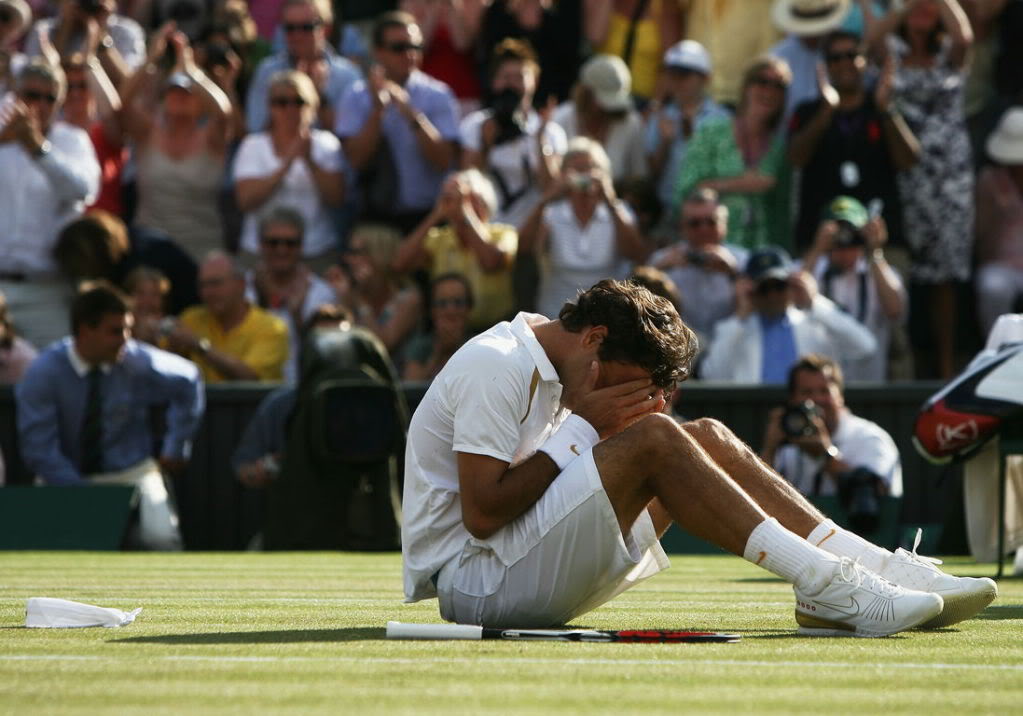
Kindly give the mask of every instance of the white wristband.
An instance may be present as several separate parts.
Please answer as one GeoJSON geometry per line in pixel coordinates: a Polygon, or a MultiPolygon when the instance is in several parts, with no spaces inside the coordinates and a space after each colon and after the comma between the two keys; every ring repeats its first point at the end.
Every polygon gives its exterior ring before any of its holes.
{"type": "Polygon", "coordinates": [[[553,435],[546,440],[539,450],[547,454],[557,465],[560,470],[564,470],[572,460],[599,442],[599,434],[585,419],[575,414],[570,414],[553,435]]]}

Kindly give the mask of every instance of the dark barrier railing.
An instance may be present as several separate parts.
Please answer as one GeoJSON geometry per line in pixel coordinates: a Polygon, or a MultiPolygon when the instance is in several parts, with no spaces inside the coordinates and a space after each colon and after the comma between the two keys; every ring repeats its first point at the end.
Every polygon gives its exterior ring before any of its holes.
{"type": "MultiPolygon", "coordinates": [[[[245,426],[269,388],[257,383],[207,387],[207,413],[194,447],[193,458],[186,472],[174,480],[186,545],[195,550],[243,550],[261,526],[262,494],[237,483],[229,459],[245,426]]],[[[914,418],[921,402],[938,389],[939,384],[920,382],[850,387],[846,392],[847,403],[855,413],[878,423],[892,434],[902,452],[905,493],[900,521],[909,524],[939,524],[961,521],[960,469],[955,467],[938,468],[923,461],[911,447],[911,432],[914,418]]],[[[721,420],[755,448],[759,448],[767,412],[783,401],[784,392],[781,388],[751,387],[692,383],[684,386],[680,409],[687,418],[712,417],[721,420]]],[[[31,479],[21,462],[17,444],[13,392],[8,386],[0,388],[0,446],[7,464],[7,484],[31,484],[31,479]]],[[[405,385],[410,408],[414,409],[426,388],[422,383],[405,385]]],[[[947,549],[959,549],[959,544],[945,545],[947,549]]]]}

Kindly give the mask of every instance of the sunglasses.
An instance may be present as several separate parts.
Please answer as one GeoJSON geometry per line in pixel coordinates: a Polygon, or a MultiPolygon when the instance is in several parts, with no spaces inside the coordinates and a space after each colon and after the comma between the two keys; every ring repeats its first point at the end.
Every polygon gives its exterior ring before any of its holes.
{"type": "Polygon", "coordinates": [[[765,295],[774,292],[786,290],[788,286],[788,283],[781,280],[773,279],[762,282],[756,286],[756,294],[765,295]]]}
{"type": "Polygon", "coordinates": [[[685,220],[685,226],[689,228],[698,228],[702,226],[711,227],[715,226],[717,224],[717,220],[712,217],[696,217],[685,220]]]}
{"type": "Polygon", "coordinates": [[[28,102],[45,101],[50,104],[55,104],[58,98],[55,94],[40,92],[32,90],[25,90],[20,92],[20,96],[24,101],[28,102]]]}
{"type": "Polygon", "coordinates": [[[262,244],[271,248],[285,247],[290,248],[298,248],[302,242],[302,238],[288,237],[265,237],[261,239],[262,244]]]}
{"type": "Polygon", "coordinates": [[[850,51],[829,53],[826,56],[827,63],[834,64],[844,60],[853,61],[859,57],[860,57],[860,53],[855,50],[848,50],[850,51]]]}
{"type": "Polygon", "coordinates": [[[299,97],[272,97],[269,101],[271,106],[276,107],[287,107],[291,106],[296,107],[301,107],[307,104],[303,98],[299,97]]]}
{"type": "Polygon", "coordinates": [[[461,298],[446,298],[442,299],[437,299],[433,301],[433,307],[442,309],[447,308],[454,308],[459,309],[468,307],[468,303],[467,299],[461,298]]]}
{"type": "Polygon", "coordinates": [[[393,53],[403,53],[411,50],[418,52],[423,50],[423,45],[409,42],[404,42],[402,43],[392,43],[384,46],[385,49],[393,53]]]}
{"type": "Polygon", "coordinates": [[[323,23],[319,21],[314,22],[300,23],[284,23],[283,26],[285,33],[301,32],[308,33],[312,32],[323,23]]]}
{"type": "Polygon", "coordinates": [[[754,85],[764,87],[770,87],[779,90],[784,91],[788,88],[785,83],[777,79],[763,76],[756,76],[751,80],[751,84],[754,85]]]}

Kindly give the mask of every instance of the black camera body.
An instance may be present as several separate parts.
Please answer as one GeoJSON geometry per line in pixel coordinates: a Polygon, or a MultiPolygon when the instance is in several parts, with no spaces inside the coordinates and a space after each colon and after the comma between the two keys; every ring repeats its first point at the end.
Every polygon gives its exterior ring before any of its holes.
{"type": "Polygon", "coordinates": [[[699,268],[705,266],[707,262],[707,256],[705,252],[694,249],[688,249],[686,253],[686,263],[691,266],[699,268]]]}
{"type": "Polygon", "coordinates": [[[840,503],[846,511],[850,526],[855,531],[862,534],[870,534],[878,528],[880,521],[880,496],[883,491],[883,480],[869,469],[863,467],[859,467],[838,476],[838,494],[840,503]]]}
{"type": "Polygon", "coordinates": [[[782,431],[788,439],[812,436],[818,432],[814,422],[814,417],[820,417],[821,412],[817,405],[811,400],[806,400],[801,403],[787,406],[781,417],[780,423],[782,431]]]}
{"type": "Polygon", "coordinates": [[[494,146],[513,141],[526,134],[526,113],[521,109],[522,94],[513,88],[507,88],[494,95],[490,105],[493,112],[493,116],[498,128],[497,134],[494,141],[494,146]]]}
{"type": "Polygon", "coordinates": [[[849,221],[837,220],[838,229],[833,241],[833,245],[838,248],[865,246],[865,241],[862,232],[851,223],[849,221]]]}

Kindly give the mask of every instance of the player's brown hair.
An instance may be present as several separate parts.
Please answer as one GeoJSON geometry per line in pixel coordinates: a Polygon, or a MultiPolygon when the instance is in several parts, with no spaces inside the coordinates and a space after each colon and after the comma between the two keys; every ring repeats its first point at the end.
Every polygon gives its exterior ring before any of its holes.
{"type": "Polygon", "coordinates": [[[566,303],[558,315],[564,329],[576,333],[590,326],[607,326],[608,332],[598,351],[599,360],[614,361],[637,365],[648,371],[654,384],[665,390],[672,390],[675,384],[689,377],[692,362],[698,348],[697,336],[683,323],[672,303],[635,283],[604,279],[579,295],[575,302],[566,303]]]}

